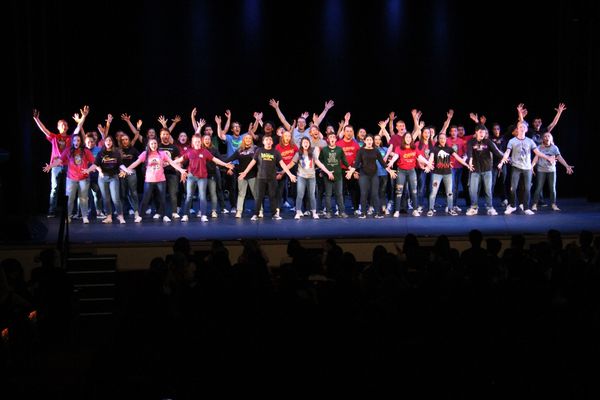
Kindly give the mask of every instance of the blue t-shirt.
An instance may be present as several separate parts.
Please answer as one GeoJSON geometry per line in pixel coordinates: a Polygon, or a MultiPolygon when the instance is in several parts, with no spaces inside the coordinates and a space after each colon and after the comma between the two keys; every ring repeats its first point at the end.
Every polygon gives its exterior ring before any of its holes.
{"type": "MultiPolygon", "coordinates": [[[[245,134],[240,134],[237,138],[233,135],[227,134],[226,137],[227,148],[227,152],[226,157],[230,157],[237,151],[241,144],[243,139],[248,133],[243,133],[245,134]]],[[[232,162],[235,164],[238,164],[238,160],[236,160],[232,162]]]]}
{"type": "MultiPolygon", "coordinates": [[[[388,173],[386,169],[386,166],[382,165],[378,160],[377,163],[377,175],[380,176],[386,176],[388,173]]],[[[387,152],[388,147],[382,147],[377,148],[382,157],[383,158],[387,152]]]]}

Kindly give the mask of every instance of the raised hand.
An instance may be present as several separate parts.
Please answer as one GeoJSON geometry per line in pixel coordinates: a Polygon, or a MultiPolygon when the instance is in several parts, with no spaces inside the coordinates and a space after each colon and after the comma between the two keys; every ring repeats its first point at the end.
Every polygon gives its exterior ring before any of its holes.
{"type": "Polygon", "coordinates": [[[164,127],[162,128],[167,128],[167,122],[166,118],[162,115],[160,117],[159,115],[158,122],[164,127]]]}
{"type": "Polygon", "coordinates": [[[105,120],[107,124],[111,124],[113,119],[113,118],[112,114],[108,114],[107,117],[107,119],[105,120]]]}
{"type": "Polygon", "coordinates": [[[395,112],[393,111],[392,110],[389,114],[389,116],[388,120],[393,122],[396,118],[395,112]]]}
{"type": "Polygon", "coordinates": [[[215,121],[219,126],[221,123],[222,119],[219,115],[215,115],[215,121]]]}
{"type": "Polygon", "coordinates": [[[563,103],[559,103],[558,107],[554,109],[559,113],[561,113],[567,109],[566,105],[563,103]]]}
{"type": "Polygon", "coordinates": [[[73,117],[72,117],[74,121],[78,124],[80,124],[83,120],[80,116],[80,114],[78,113],[74,113],[73,117]]]}
{"type": "Polygon", "coordinates": [[[318,121],[319,117],[319,115],[315,113],[313,113],[312,122],[312,123],[316,125],[318,121]]]}
{"type": "Polygon", "coordinates": [[[231,112],[228,108],[227,110],[225,110],[224,114],[227,119],[231,119],[231,112]]]}
{"type": "Polygon", "coordinates": [[[477,114],[475,113],[470,113],[469,116],[469,118],[475,122],[475,123],[479,123],[479,119],[477,114]]]}
{"type": "Polygon", "coordinates": [[[122,115],[121,113],[121,120],[128,122],[130,122],[130,117],[127,113],[123,113],[122,115]]]}
{"type": "Polygon", "coordinates": [[[138,131],[139,131],[143,123],[144,122],[140,119],[139,119],[136,124],[136,127],[138,131]]]}
{"type": "Polygon", "coordinates": [[[105,132],[105,130],[104,126],[101,125],[103,124],[98,124],[97,128],[100,134],[103,136],[105,132]]]}
{"type": "Polygon", "coordinates": [[[384,120],[386,121],[380,121],[379,120],[378,125],[381,129],[385,129],[389,120],[389,119],[384,120]]]}
{"type": "Polygon", "coordinates": [[[181,120],[181,119],[180,115],[176,115],[171,121],[176,124],[177,122],[178,124],[181,120]]]}
{"type": "Polygon", "coordinates": [[[339,129],[343,129],[345,126],[345,121],[343,120],[339,122],[339,129]]]}
{"type": "Polygon", "coordinates": [[[83,109],[80,109],[81,115],[86,118],[89,113],[90,109],[88,105],[84,105],[83,109]]]}
{"type": "Polygon", "coordinates": [[[351,117],[351,113],[349,112],[347,112],[344,117],[344,121],[345,121],[347,125],[348,123],[349,122],[351,117]]]}
{"type": "Polygon", "coordinates": [[[195,118],[197,114],[197,109],[198,108],[194,107],[191,113],[191,118],[195,120],[195,118]]]}
{"type": "Polygon", "coordinates": [[[423,129],[425,125],[425,121],[419,121],[419,125],[418,125],[421,130],[423,129]]]}
{"type": "Polygon", "coordinates": [[[334,101],[332,100],[328,100],[330,101],[325,102],[325,104],[324,108],[327,110],[331,109],[334,105],[334,101]]]}
{"type": "Polygon", "coordinates": [[[308,118],[309,114],[310,113],[306,111],[302,113],[301,116],[301,117],[305,119],[308,118]]]}
{"type": "Polygon", "coordinates": [[[40,112],[38,111],[40,110],[34,109],[33,110],[33,118],[35,119],[39,119],[40,112]]]}
{"type": "Polygon", "coordinates": [[[485,124],[487,120],[487,118],[483,115],[482,114],[479,118],[479,123],[483,125],[485,125],[485,124]]]}
{"type": "Polygon", "coordinates": [[[201,118],[201,119],[197,121],[198,126],[198,130],[199,132],[202,128],[202,127],[206,125],[206,120],[201,118]]]}
{"type": "Polygon", "coordinates": [[[277,110],[279,107],[279,101],[278,101],[274,99],[270,99],[269,104],[272,107],[277,110]]]}
{"type": "Polygon", "coordinates": [[[448,119],[452,119],[454,114],[454,110],[453,109],[449,109],[447,113],[447,115],[446,113],[448,119]]]}

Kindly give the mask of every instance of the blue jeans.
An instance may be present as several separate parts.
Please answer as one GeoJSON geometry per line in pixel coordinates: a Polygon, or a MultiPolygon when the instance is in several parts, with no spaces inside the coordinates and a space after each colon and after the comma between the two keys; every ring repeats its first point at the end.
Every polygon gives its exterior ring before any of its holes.
{"type": "Polygon", "coordinates": [[[138,212],[139,202],[137,188],[137,176],[134,170],[133,174],[120,178],[120,184],[123,207],[124,209],[127,200],[134,212],[138,212]]]}
{"type": "MultiPolygon", "coordinates": [[[[96,215],[103,213],[103,200],[98,180],[99,179],[97,170],[89,174],[90,184],[89,192],[90,192],[94,200],[93,202],[95,207],[96,215]]],[[[88,199],[90,196],[88,192],[88,199]]]]}
{"type": "Polygon", "coordinates": [[[144,182],[144,191],[141,205],[140,210],[140,214],[144,214],[151,200],[154,189],[157,189],[159,193],[158,200],[158,206],[157,213],[163,215],[165,211],[166,191],[166,181],[159,182],[144,182]]]}
{"type": "Polygon", "coordinates": [[[534,194],[532,203],[537,204],[544,185],[547,181],[550,189],[550,200],[551,204],[556,204],[556,172],[543,172],[537,171],[536,186],[534,194]]]}
{"type": "Polygon", "coordinates": [[[418,169],[418,191],[417,196],[419,204],[425,204],[426,197],[431,191],[431,184],[432,178],[431,180],[432,173],[426,173],[423,169],[418,169]]]}
{"type": "Polygon", "coordinates": [[[389,176],[386,172],[386,175],[380,175],[378,176],[379,182],[379,197],[382,208],[383,209],[387,204],[387,186],[389,178],[389,176]]]}
{"type": "Polygon", "coordinates": [[[495,192],[496,184],[499,184],[501,189],[501,200],[507,200],[508,198],[506,184],[508,180],[507,178],[508,174],[507,164],[503,164],[500,171],[495,165],[492,169],[492,196],[495,192]]]}
{"type": "Polygon", "coordinates": [[[401,205],[402,197],[405,192],[405,185],[408,180],[410,188],[410,195],[414,210],[418,207],[417,198],[417,178],[415,168],[409,170],[399,169],[397,171],[396,186],[395,193],[396,199],[395,197],[396,211],[398,211],[401,209],[401,205]]]}
{"type": "Polygon", "coordinates": [[[316,182],[316,177],[308,178],[304,178],[300,176],[297,176],[297,188],[296,207],[296,211],[301,211],[302,203],[303,197],[304,199],[305,190],[308,190],[307,196],[311,211],[316,210],[316,200],[315,196],[316,182]]]}
{"type": "Polygon", "coordinates": [[[476,172],[471,172],[469,180],[469,188],[471,203],[471,208],[478,208],[478,203],[479,185],[481,180],[483,180],[484,189],[485,197],[485,203],[487,208],[493,208],[492,197],[492,171],[476,172]]]}
{"type": "Polygon", "coordinates": [[[368,210],[367,200],[370,192],[371,204],[377,214],[381,214],[381,211],[379,201],[379,178],[377,175],[371,176],[361,173],[359,177],[361,213],[366,214],[368,210]]]}
{"type": "Polygon", "coordinates": [[[447,204],[448,210],[452,209],[453,205],[453,199],[452,174],[446,174],[442,175],[438,174],[432,174],[432,189],[429,196],[429,210],[434,210],[436,196],[439,189],[440,183],[443,179],[443,181],[445,188],[447,200],[447,204]]]}
{"type": "Polygon", "coordinates": [[[462,165],[460,168],[453,168],[451,169],[452,173],[452,181],[453,179],[452,186],[453,190],[452,195],[453,193],[453,198],[457,198],[458,200],[458,194],[461,184],[461,182],[463,171],[462,165]]]}
{"type": "Polygon", "coordinates": [[[327,212],[332,213],[331,199],[332,191],[335,196],[336,202],[340,213],[345,212],[345,207],[343,195],[343,177],[340,177],[340,179],[333,181],[328,179],[324,179],[325,192],[325,206],[327,212]]]}
{"type": "Polygon", "coordinates": [[[197,215],[206,215],[207,204],[207,200],[206,191],[208,183],[208,178],[199,178],[190,174],[187,176],[186,187],[186,198],[183,211],[183,215],[189,215],[189,211],[193,200],[193,197],[197,187],[198,191],[199,205],[199,210],[197,215]]]}
{"type": "Polygon", "coordinates": [[[78,194],[79,205],[81,209],[81,215],[86,218],[88,214],[88,200],[89,182],[90,184],[89,178],[78,181],[72,180],[67,177],[66,188],[66,193],[68,197],[68,216],[72,216],[75,206],[75,199],[78,194]]]}
{"type": "Polygon", "coordinates": [[[244,209],[244,203],[246,196],[247,190],[249,187],[251,192],[256,202],[260,201],[257,199],[256,177],[248,179],[238,180],[238,192],[237,203],[236,208],[238,212],[243,213],[244,209]]]}
{"type": "Polygon", "coordinates": [[[111,216],[113,211],[111,201],[111,198],[114,205],[118,215],[123,215],[122,205],[120,199],[120,187],[119,178],[117,175],[111,176],[105,175],[99,179],[99,184],[102,195],[104,202],[104,208],[108,216],[111,216]]]}
{"type": "Polygon", "coordinates": [[[49,198],[49,214],[53,214],[57,212],[56,211],[58,200],[59,189],[63,180],[65,179],[66,172],[64,166],[58,166],[51,169],[51,188],[49,198]]]}
{"type": "Polygon", "coordinates": [[[530,197],[530,192],[532,177],[532,169],[525,170],[512,166],[511,180],[510,195],[511,197],[510,202],[515,209],[518,206],[517,201],[517,195],[516,195],[520,178],[523,176],[523,184],[524,186],[522,203],[525,210],[529,209],[530,197]]]}

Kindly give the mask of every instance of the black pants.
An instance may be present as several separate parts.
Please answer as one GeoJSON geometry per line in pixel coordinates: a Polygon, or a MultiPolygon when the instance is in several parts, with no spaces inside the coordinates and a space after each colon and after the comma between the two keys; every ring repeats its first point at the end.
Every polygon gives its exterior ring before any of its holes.
{"type": "Polygon", "coordinates": [[[270,205],[271,212],[275,213],[279,206],[278,200],[276,195],[277,189],[278,184],[276,179],[265,179],[257,178],[257,199],[255,199],[255,210],[254,215],[258,215],[261,209],[262,205],[262,200],[267,192],[268,193],[270,205]]]}

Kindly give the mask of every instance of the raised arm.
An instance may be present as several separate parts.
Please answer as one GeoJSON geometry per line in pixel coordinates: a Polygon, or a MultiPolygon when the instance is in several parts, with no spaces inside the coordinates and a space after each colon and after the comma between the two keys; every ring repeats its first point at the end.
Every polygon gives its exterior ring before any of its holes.
{"type": "Polygon", "coordinates": [[[73,135],[80,135],[83,143],[83,141],[85,132],[83,130],[83,125],[89,113],[89,106],[85,105],[84,105],[82,109],[80,109],[81,116],[80,118],[80,114],[76,113],[73,116],[73,118],[77,124],[75,129],[73,133],[73,135]]]}
{"type": "Polygon", "coordinates": [[[196,121],[197,109],[195,106],[191,112],[191,120],[194,131],[197,131],[197,123],[196,121]]]}
{"type": "Polygon", "coordinates": [[[168,129],[169,129],[170,132],[173,132],[174,129],[177,124],[181,121],[181,117],[178,115],[177,115],[171,120],[172,122],[168,129]]]}
{"type": "Polygon", "coordinates": [[[36,124],[41,131],[49,138],[54,134],[48,130],[42,122],[40,118],[39,117],[40,113],[37,109],[33,109],[33,118],[36,123],[36,124]]]}
{"type": "Polygon", "coordinates": [[[413,140],[418,137],[420,137],[420,135],[422,127],[420,124],[420,119],[422,115],[422,112],[415,109],[411,110],[411,112],[413,120],[413,133],[412,131],[413,140]]]}
{"type": "Polygon", "coordinates": [[[215,121],[217,129],[217,134],[220,139],[224,141],[226,140],[226,131],[223,131],[221,127],[222,118],[218,115],[215,116],[215,121]]]}
{"type": "Polygon", "coordinates": [[[291,130],[291,126],[290,125],[287,121],[279,106],[279,101],[275,100],[276,99],[272,99],[269,101],[269,105],[274,108],[277,114],[279,119],[287,131],[291,130]]]}
{"type": "Polygon", "coordinates": [[[566,106],[564,103],[560,103],[556,109],[555,108],[556,114],[553,120],[548,126],[547,131],[550,132],[552,131],[558,122],[562,113],[562,112],[566,110],[566,106]]]}
{"type": "Polygon", "coordinates": [[[225,133],[229,132],[230,127],[231,123],[231,119],[232,115],[230,110],[228,109],[226,110],[225,110],[224,114],[227,120],[226,119],[225,125],[223,129],[225,133]]]}
{"type": "Polygon", "coordinates": [[[387,119],[389,126],[389,133],[390,135],[394,135],[395,133],[393,123],[394,125],[394,119],[395,121],[396,117],[394,110],[389,113],[388,121],[387,119]]]}
{"type": "Polygon", "coordinates": [[[334,106],[334,101],[332,100],[328,100],[330,101],[325,102],[324,108],[320,115],[319,115],[317,120],[315,121],[315,125],[317,125],[318,127],[325,117],[328,111],[334,106]]]}
{"type": "MultiPolygon", "coordinates": [[[[131,142],[132,147],[139,139],[141,142],[141,136],[139,131],[132,123],[130,119],[130,117],[127,113],[123,113],[122,115],[121,113],[121,119],[127,123],[130,129],[134,136],[131,142]]],[[[138,122],[141,127],[141,124],[138,120],[138,122]]]]}
{"type": "Polygon", "coordinates": [[[446,132],[449,126],[454,114],[454,110],[453,109],[449,109],[446,115],[447,115],[447,117],[443,125],[441,130],[439,131],[438,135],[441,134],[446,134],[446,132]]]}
{"type": "Polygon", "coordinates": [[[388,124],[389,119],[384,120],[386,121],[379,121],[378,126],[379,124],[380,129],[379,133],[380,135],[385,137],[388,143],[389,143],[391,139],[390,135],[386,129],[386,125],[388,124]]]}

